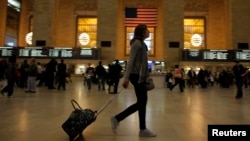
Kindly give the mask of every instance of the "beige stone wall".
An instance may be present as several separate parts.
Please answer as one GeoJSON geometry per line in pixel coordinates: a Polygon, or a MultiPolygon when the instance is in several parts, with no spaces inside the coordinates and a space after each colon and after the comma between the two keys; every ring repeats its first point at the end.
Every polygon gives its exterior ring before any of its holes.
{"type": "Polygon", "coordinates": [[[55,36],[53,37],[55,46],[64,47],[75,47],[76,43],[75,44],[76,32],[76,20],[78,15],[75,13],[74,12],[74,4],[72,1],[66,0],[61,0],[56,4],[57,9],[55,9],[55,14],[56,20],[54,20],[55,24],[54,29],[55,36]]]}
{"type": "Polygon", "coordinates": [[[231,6],[232,30],[232,40],[233,48],[236,49],[237,49],[237,45],[239,42],[242,43],[250,43],[250,39],[249,35],[250,31],[250,15],[249,17],[250,9],[250,3],[249,1],[241,0],[231,0],[231,6]]]}
{"type": "Polygon", "coordinates": [[[99,48],[100,46],[101,41],[111,41],[111,47],[102,47],[101,52],[101,59],[106,61],[109,62],[110,62],[115,59],[118,59],[117,55],[121,49],[120,47],[116,46],[116,39],[117,34],[116,30],[117,24],[117,20],[118,14],[117,16],[118,6],[118,1],[116,0],[107,0],[103,1],[98,1],[97,6],[97,16],[98,20],[97,37],[97,43],[99,48]]]}
{"type": "Polygon", "coordinates": [[[4,46],[5,40],[5,35],[6,25],[7,9],[7,5],[6,7],[7,3],[7,0],[1,0],[0,3],[0,15],[1,19],[0,24],[0,46],[4,46]]]}
{"type": "MultiPolygon", "coordinates": [[[[41,6],[34,6],[34,10],[31,13],[29,4],[31,0],[22,0],[22,10],[19,37],[19,45],[22,46],[26,45],[25,40],[23,40],[28,32],[29,22],[28,22],[30,15],[34,14],[35,18],[34,23],[35,32],[39,32],[39,34],[35,35],[34,40],[42,38],[42,39],[48,40],[48,46],[69,47],[75,47],[76,43],[76,22],[77,16],[97,16],[98,22],[97,47],[100,47],[101,41],[111,41],[111,47],[102,47],[101,59],[109,62],[115,59],[120,59],[125,60],[129,57],[124,55],[125,48],[124,25],[124,11],[125,3],[131,6],[137,6],[133,0],[97,0],[97,11],[86,11],[82,8],[77,9],[78,3],[82,4],[81,0],[70,1],[68,0],[54,0],[53,2],[50,0],[34,0],[41,6]]],[[[197,1],[208,5],[208,13],[205,15],[206,19],[206,49],[237,49],[237,42],[250,42],[248,34],[250,30],[249,22],[250,23],[249,11],[250,3],[242,0],[201,0],[197,1]]],[[[182,49],[183,47],[183,25],[184,11],[183,6],[185,2],[194,2],[195,0],[146,0],[141,2],[148,6],[153,6],[158,7],[158,22],[156,30],[155,56],[148,58],[152,60],[163,60],[170,66],[179,63],[182,49]],[[168,44],[171,41],[180,42],[180,48],[169,48],[168,44]]],[[[4,43],[3,34],[3,26],[0,27],[0,44],[4,43]]],[[[1,7],[5,1],[1,1],[0,9],[3,11],[1,7]]],[[[4,12],[0,12],[0,14],[4,16],[4,12]]],[[[0,24],[5,24],[2,20],[0,24]]]]}
{"type": "Polygon", "coordinates": [[[164,50],[164,59],[167,64],[167,66],[172,66],[179,63],[181,52],[181,51],[183,47],[183,39],[184,41],[183,32],[183,20],[184,16],[183,5],[183,0],[174,0],[176,1],[168,0],[164,0],[163,3],[164,15],[163,17],[164,21],[164,25],[162,28],[163,31],[164,29],[164,42],[163,46],[164,50]],[[168,46],[170,41],[173,42],[178,42],[180,43],[180,47],[178,48],[169,48],[169,46],[168,46]]]}
{"type": "Polygon", "coordinates": [[[155,41],[155,56],[151,57],[148,58],[151,60],[157,60],[164,61],[164,52],[166,47],[164,43],[165,36],[164,35],[165,28],[164,23],[165,25],[164,21],[164,17],[165,13],[163,5],[163,1],[162,0],[158,0],[158,5],[157,3],[158,10],[157,17],[158,15],[157,22],[157,27],[155,33],[156,36],[155,41]]]}
{"type": "Polygon", "coordinates": [[[230,1],[226,0],[222,0],[224,1],[225,13],[225,25],[226,23],[225,32],[225,47],[228,49],[233,49],[232,40],[232,30],[231,15],[231,10],[230,1]]]}
{"type": "Polygon", "coordinates": [[[124,23],[124,9],[123,11],[124,7],[123,0],[118,0],[117,7],[117,16],[116,14],[117,18],[116,33],[116,41],[115,45],[116,49],[116,52],[113,52],[117,55],[114,57],[120,60],[126,60],[129,58],[123,54],[125,54],[125,40],[124,23]]]}
{"type": "Polygon", "coordinates": [[[226,23],[226,11],[225,6],[223,0],[209,0],[208,3],[209,7],[208,8],[208,15],[206,15],[206,36],[207,34],[206,43],[206,49],[227,49],[226,42],[226,30],[229,25],[230,24],[226,23]]]}
{"type": "Polygon", "coordinates": [[[32,13],[30,8],[31,8],[30,2],[32,1],[28,0],[22,0],[22,6],[20,14],[19,32],[19,34],[18,46],[23,46],[21,47],[27,46],[25,39],[26,34],[30,32],[31,32],[30,29],[30,18],[32,17],[32,13]]]}
{"type": "Polygon", "coordinates": [[[53,21],[54,15],[55,2],[57,1],[45,0],[35,0],[34,2],[33,21],[33,36],[32,45],[35,46],[37,40],[45,40],[46,42],[46,46],[53,46],[53,38],[54,34],[53,31],[54,25],[53,21]]]}

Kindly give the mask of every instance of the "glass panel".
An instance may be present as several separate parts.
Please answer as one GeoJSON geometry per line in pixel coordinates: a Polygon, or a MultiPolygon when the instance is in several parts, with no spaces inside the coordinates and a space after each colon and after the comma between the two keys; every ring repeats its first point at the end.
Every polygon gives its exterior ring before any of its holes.
{"type": "MultiPolygon", "coordinates": [[[[150,33],[149,37],[144,41],[148,48],[148,55],[151,56],[155,55],[154,43],[155,41],[155,36],[154,31],[155,33],[155,28],[153,27],[148,27],[148,29],[150,33]]],[[[130,41],[133,37],[134,31],[134,27],[126,27],[126,42],[125,55],[129,55],[130,51],[130,41]]]]}
{"type": "Polygon", "coordinates": [[[9,3],[8,3],[6,19],[6,26],[5,24],[6,28],[4,37],[5,45],[8,46],[17,46],[17,43],[19,36],[18,37],[19,29],[20,13],[18,9],[15,9],[15,7],[10,5],[9,3]]]}
{"type": "Polygon", "coordinates": [[[204,18],[185,18],[184,21],[184,49],[200,49],[205,48],[205,22],[204,18]]]}
{"type": "Polygon", "coordinates": [[[97,18],[83,18],[79,17],[78,19],[77,34],[77,45],[78,47],[91,48],[96,47],[97,30],[97,18]]]}

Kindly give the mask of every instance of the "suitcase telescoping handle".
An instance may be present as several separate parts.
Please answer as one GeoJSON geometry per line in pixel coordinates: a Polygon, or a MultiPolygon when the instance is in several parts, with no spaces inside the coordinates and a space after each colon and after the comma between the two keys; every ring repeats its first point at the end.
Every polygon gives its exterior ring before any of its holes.
{"type": "MultiPolygon", "coordinates": [[[[99,109],[97,111],[93,111],[96,113],[95,117],[97,117],[108,105],[112,102],[115,97],[117,97],[117,95],[113,95],[115,96],[110,97],[106,103],[99,109]]],[[[71,102],[72,105],[75,110],[78,109],[82,110],[81,106],[78,104],[78,102],[72,99],[71,102]]]]}
{"type": "Polygon", "coordinates": [[[115,94],[114,96],[110,97],[110,99],[99,109],[97,111],[96,115],[98,115],[111,103],[116,96],[115,94]]]}

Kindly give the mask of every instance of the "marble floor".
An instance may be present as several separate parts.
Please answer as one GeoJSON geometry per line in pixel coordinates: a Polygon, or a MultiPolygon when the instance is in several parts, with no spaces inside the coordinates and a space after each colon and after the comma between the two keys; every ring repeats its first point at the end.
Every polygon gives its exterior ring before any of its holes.
{"type": "MultiPolygon", "coordinates": [[[[157,133],[157,137],[152,138],[138,137],[138,118],[137,113],[130,116],[121,122],[116,135],[111,132],[110,117],[135,102],[135,97],[131,84],[127,90],[120,87],[120,93],[114,99],[98,117],[96,121],[86,128],[83,133],[83,136],[77,139],[79,141],[207,141],[207,129],[209,124],[250,124],[250,114],[249,110],[250,104],[250,89],[244,89],[244,98],[237,100],[234,97],[236,92],[236,88],[231,88],[225,89],[214,86],[206,89],[196,88],[186,88],[183,93],[180,93],[177,87],[172,91],[164,87],[164,78],[158,75],[154,79],[156,83],[156,88],[148,93],[147,118],[147,127],[157,133]]],[[[96,84],[89,90],[83,85],[82,78],[78,77],[74,77],[72,83],[68,83],[65,91],[61,90],[49,90],[45,87],[37,87],[37,93],[25,93],[25,90],[15,87],[14,98],[10,98],[0,95],[0,141],[68,141],[68,137],[61,127],[62,123],[67,119],[73,109],[70,103],[71,99],[78,101],[82,108],[89,108],[95,110],[99,109],[106,101],[114,96],[104,91],[98,91],[96,84]]]]}

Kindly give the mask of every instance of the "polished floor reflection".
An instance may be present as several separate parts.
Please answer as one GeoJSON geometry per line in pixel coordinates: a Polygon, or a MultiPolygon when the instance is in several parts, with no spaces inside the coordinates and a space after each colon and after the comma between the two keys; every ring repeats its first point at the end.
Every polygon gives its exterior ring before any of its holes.
{"type": "MultiPolygon", "coordinates": [[[[186,88],[183,93],[179,92],[178,87],[171,91],[164,87],[164,77],[155,76],[156,88],[148,93],[147,118],[147,127],[157,133],[157,137],[153,138],[144,138],[138,136],[138,119],[137,112],[120,123],[117,135],[112,134],[110,123],[110,117],[136,101],[131,84],[128,89],[120,88],[121,92],[115,97],[112,103],[98,116],[97,120],[84,130],[83,137],[77,140],[92,141],[147,141],[151,140],[158,141],[207,141],[207,128],[208,124],[250,124],[250,114],[249,110],[250,104],[250,89],[244,89],[244,98],[237,100],[234,98],[236,89],[232,88],[225,89],[216,87],[206,89],[196,88],[186,88]]],[[[67,84],[67,88],[65,91],[61,90],[49,90],[45,87],[38,87],[36,93],[25,93],[25,89],[15,88],[15,98],[9,98],[0,95],[0,140],[5,141],[68,141],[68,137],[61,127],[62,123],[66,120],[73,109],[70,102],[71,99],[75,99],[84,108],[89,108],[95,110],[99,109],[105,102],[113,96],[104,91],[99,91],[95,84],[90,91],[83,85],[82,78],[78,77],[74,77],[72,83],[67,84]]]]}

